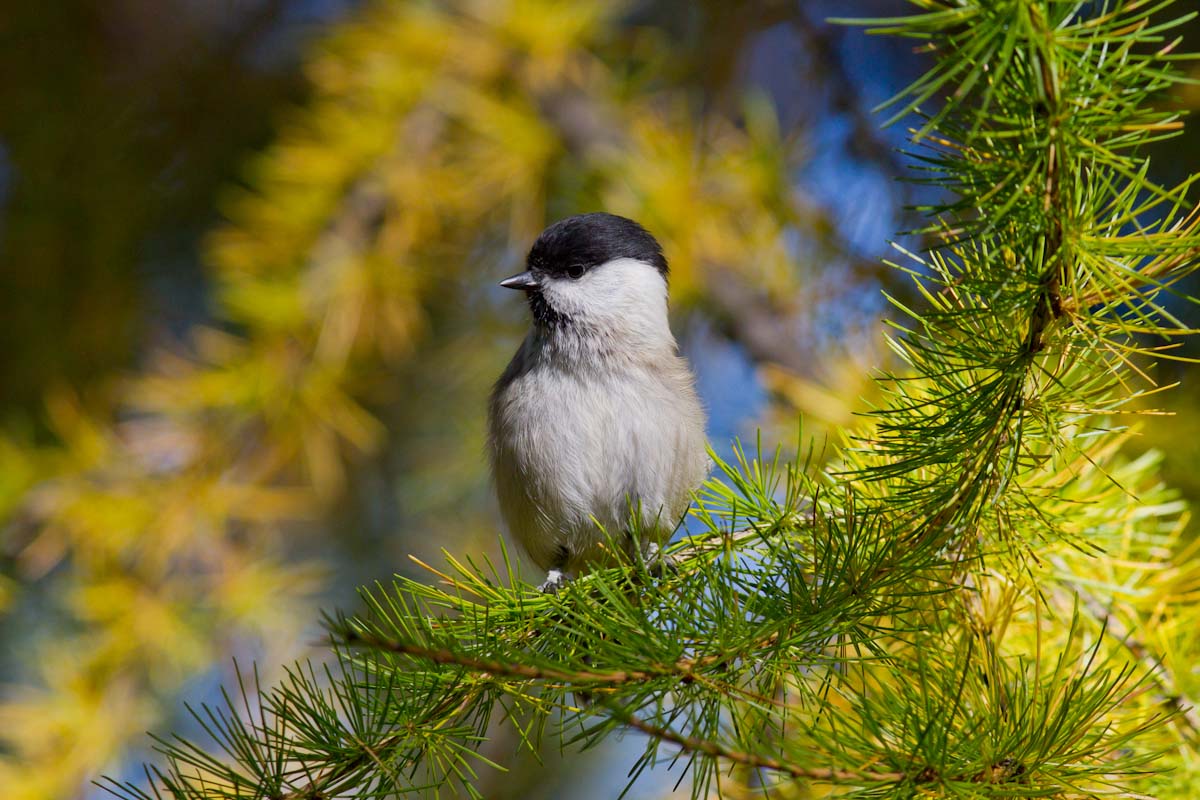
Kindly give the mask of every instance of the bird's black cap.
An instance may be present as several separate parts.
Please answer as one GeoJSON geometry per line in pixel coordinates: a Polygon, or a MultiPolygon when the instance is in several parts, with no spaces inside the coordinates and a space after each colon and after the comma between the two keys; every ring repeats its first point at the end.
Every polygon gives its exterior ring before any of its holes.
{"type": "Polygon", "coordinates": [[[528,268],[532,271],[555,277],[567,276],[572,269],[586,271],[614,259],[623,258],[637,259],[655,267],[665,279],[668,274],[668,266],[659,243],[646,229],[631,219],[607,213],[588,213],[565,218],[546,228],[533,245],[527,259],[528,268]]]}

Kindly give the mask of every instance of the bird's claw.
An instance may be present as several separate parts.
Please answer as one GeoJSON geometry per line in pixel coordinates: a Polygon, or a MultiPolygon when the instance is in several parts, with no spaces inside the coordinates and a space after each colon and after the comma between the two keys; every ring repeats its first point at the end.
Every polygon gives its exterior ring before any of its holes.
{"type": "Polygon", "coordinates": [[[658,578],[668,573],[678,572],[679,562],[676,556],[665,554],[657,543],[650,543],[647,547],[644,556],[644,562],[647,572],[654,577],[658,578]]]}
{"type": "Polygon", "coordinates": [[[571,579],[567,573],[557,569],[551,569],[548,573],[546,578],[538,587],[538,591],[545,594],[555,594],[567,584],[571,579]]]}

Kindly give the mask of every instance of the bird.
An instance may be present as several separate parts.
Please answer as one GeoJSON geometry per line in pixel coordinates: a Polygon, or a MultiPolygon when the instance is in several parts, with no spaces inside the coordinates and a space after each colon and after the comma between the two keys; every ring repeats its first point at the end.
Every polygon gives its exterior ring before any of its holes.
{"type": "Polygon", "coordinates": [[[668,320],[668,264],[658,240],[639,223],[610,213],[586,213],[556,221],[539,235],[527,255],[525,271],[500,281],[500,287],[525,292],[532,318],[528,333],[492,391],[488,407],[488,451],[500,511],[510,533],[534,564],[547,572],[539,590],[553,594],[590,567],[613,562],[613,543],[652,566],[711,469],[705,432],[706,420],[691,368],[680,354],[668,320]]]}

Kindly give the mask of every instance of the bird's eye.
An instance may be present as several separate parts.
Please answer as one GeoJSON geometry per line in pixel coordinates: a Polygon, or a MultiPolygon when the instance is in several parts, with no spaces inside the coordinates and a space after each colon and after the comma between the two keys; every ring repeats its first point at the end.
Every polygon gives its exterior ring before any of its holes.
{"type": "Polygon", "coordinates": [[[569,277],[574,280],[581,278],[585,271],[585,267],[581,264],[570,264],[567,268],[566,272],[569,277]]]}

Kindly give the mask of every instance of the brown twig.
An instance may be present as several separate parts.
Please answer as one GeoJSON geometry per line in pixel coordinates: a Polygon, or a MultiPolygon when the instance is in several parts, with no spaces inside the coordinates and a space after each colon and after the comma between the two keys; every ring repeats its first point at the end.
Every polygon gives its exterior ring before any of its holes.
{"type": "Polygon", "coordinates": [[[734,749],[715,741],[688,736],[664,727],[656,726],[618,708],[608,707],[614,716],[625,724],[650,736],[676,745],[684,750],[723,759],[752,768],[780,772],[796,778],[828,783],[897,783],[928,784],[940,782],[1007,783],[1026,780],[1026,767],[1013,759],[1003,758],[982,770],[960,775],[945,776],[930,766],[925,766],[915,772],[886,771],[807,767],[775,758],[734,749]]]}
{"type": "Polygon", "coordinates": [[[692,659],[682,659],[660,668],[599,672],[583,670],[577,671],[551,667],[540,667],[481,658],[443,648],[435,648],[375,635],[364,631],[344,631],[340,643],[352,646],[364,646],[392,653],[407,655],[443,665],[456,665],[475,672],[520,679],[555,681],[572,684],[599,684],[616,685],[644,681],[666,676],[675,676],[685,680],[695,679],[693,669],[697,662],[692,659]]]}
{"type": "MultiPolygon", "coordinates": [[[[1064,230],[1062,215],[1065,210],[1062,206],[1060,194],[1060,166],[1062,137],[1059,128],[1059,96],[1055,63],[1042,58],[1039,62],[1047,118],[1050,126],[1046,159],[1046,173],[1043,185],[1043,208],[1048,226],[1043,242],[1042,255],[1043,272],[1040,283],[1041,291],[1031,318],[1026,350],[1031,354],[1044,350],[1044,331],[1051,321],[1066,314],[1060,292],[1067,269],[1063,251],[1064,230]]],[[[1030,14],[1035,19],[1044,23],[1039,14],[1030,14]]],[[[1048,29],[1045,34],[1050,38],[1051,34],[1048,29]]]]}
{"type": "Polygon", "coordinates": [[[687,736],[667,728],[655,726],[633,715],[610,706],[610,711],[625,724],[650,736],[677,745],[686,751],[702,753],[711,757],[725,759],[742,765],[785,773],[792,777],[827,782],[857,782],[898,783],[909,777],[906,773],[896,771],[880,772],[865,770],[851,770],[805,767],[770,757],[736,750],[714,741],[687,736]]]}
{"type": "MultiPolygon", "coordinates": [[[[708,655],[696,658],[682,658],[672,662],[643,669],[606,671],[574,670],[509,663],[478,657],[444,648],[431,647],[375,635],[364,631],[344,631],[338,644],[365,647],[414,657],[442,665],[456,665],[478,673],[527,680],[554,681],[571,684],[592,684],[617,685],[639,682],[665,677],[673,677],[684,682],[702,680],[698,670],[726,662],[735,657],[727,653],[708,655]]],[[[771,647],[778,642],[779,635],[776,631],[755,643],[755,650],[771,647]]]]}

